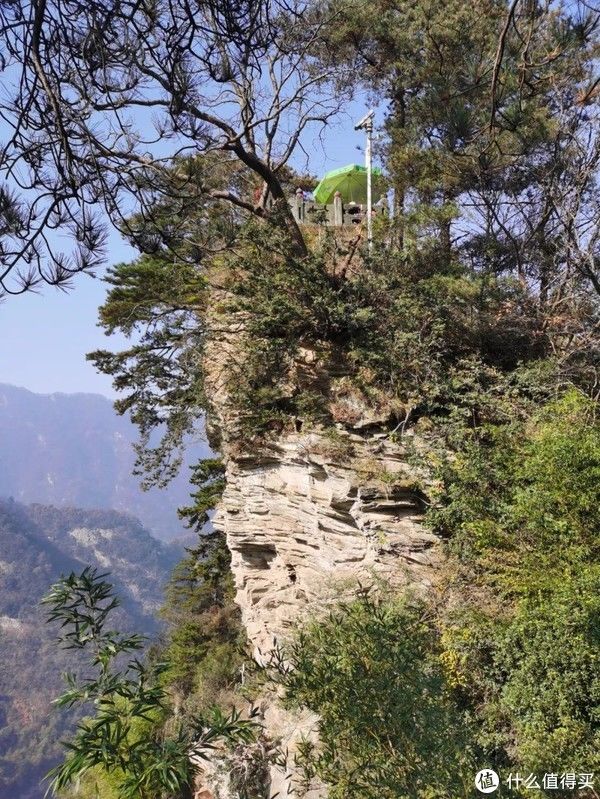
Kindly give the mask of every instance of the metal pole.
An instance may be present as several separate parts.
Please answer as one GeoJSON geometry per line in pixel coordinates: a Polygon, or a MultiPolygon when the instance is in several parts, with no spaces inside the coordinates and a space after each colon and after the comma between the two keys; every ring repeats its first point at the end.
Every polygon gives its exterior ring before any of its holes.
{"type": "Polygon", "coordinates": [[[372,140],[374,111],[370,110],[355,126],[355,130],[365,130],[366,134],[365,162],[367,177],[367,241],[369,251],[372,247],[372,140]]]}
{"type": "Polygon", "coordinates": [[[370,117],[365,126],[367,139],[365,153],[365,164],[367,172],[367,239],[368,249],[372,250],[372,143],[373,121],[370,117]]]}

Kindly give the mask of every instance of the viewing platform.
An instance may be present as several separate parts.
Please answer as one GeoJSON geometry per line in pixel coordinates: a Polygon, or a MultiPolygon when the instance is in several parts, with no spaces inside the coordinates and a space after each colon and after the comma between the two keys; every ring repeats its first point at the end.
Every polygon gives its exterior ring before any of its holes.
{"type": "MultiPolygon", "coordinates": [[[[290,204],[294,217],[299,224],[311,224],[337,227],[359,225],[366,219],[366,204],[360,204],[352,202],[344,203],[340,192],[336,192],[333,203],[324,205],[318,203],[311,199],[306,199],[302,189],[298,189],[295,194],[290,200],[290,204]]],[[[373,217],[390,215],[387,200],[383,198],[373,205],[373,217]]]]}

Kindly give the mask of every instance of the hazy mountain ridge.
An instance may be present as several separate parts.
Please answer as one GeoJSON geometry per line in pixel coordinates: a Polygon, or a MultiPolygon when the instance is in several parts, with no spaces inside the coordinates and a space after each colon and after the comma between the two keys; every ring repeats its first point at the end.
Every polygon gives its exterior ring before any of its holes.
{"type": "Polygon", "coordinates": [[[151,633],[157,629],[154,613],[161,603],[163,587],[173,566],[182,555],[182,547],[163,543],[153,538],[137,519],[119,512],[48,507],[39,504],[27,507],[12,500],[0,500],[0,797],[17,797],[21,799],[41,799],[43,793],[38,781],[59,754],[58,740],[66,734],[65,718],[51,708],[51,700],[61,691],[61,673],[72,667],[72,654],[56,647],[56,630],[46,624],[39,600],[62,572],[79,571],[90,564],[110,573],[110,579],[123,602],[115,621],[121,628],[151,633]]]}
{"type": "MultiPolygon", "coordinates": [[[[187,504],[189,499],[188,470],[185,466],[180,475],[165,489],[140,490],[139,479],[132,474],[135,455],[132,444],[138,439],[137,429],[128,418],[119,416],[108,398],[95,394],[36,394],[22,388],[0,383],[0,496],[11,496],[23,503],[37,502],[57,506],[74,506],[80,508],[112,508],[135,515],[149,529],[159,537],[169,539],[183,534],[184,529],[176,514],[177,507],[187,504]]],[[[208,454],[207,444],[197,444],[190,448],[190,463],[208,454]]]]}

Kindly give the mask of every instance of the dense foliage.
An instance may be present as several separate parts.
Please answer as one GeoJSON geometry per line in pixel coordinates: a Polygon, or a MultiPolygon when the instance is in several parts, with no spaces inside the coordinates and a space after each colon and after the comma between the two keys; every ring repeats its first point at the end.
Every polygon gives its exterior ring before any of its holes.
{"type": "Polygon", "coordinates": [[[480,439],[469,443],[445,472],[444,505],[431,516],[434,524],[452,535],[450,546],[456,571],[448,582],[451,601],[442,621],[456,681],[477,711],[481,743],[494,750],[501,761],[518,764],[534,772],[579,770],[592,772],[598,769],[600,694],[597,666],[600,627],[598,526],[600,435],[595,403],[573,391],[559,401],[546,406],[525,423],[482,431],[480,439]]]}
{"type": "Polygon", "coordinates": [[[345,605],[303,629],[287,654],[292,666],[284,678],[289,700],[307,706],[319,714],[319,743],[305,743],[301,755],[307,789],[315,776],[329,784],[331,799],[417,799],[468,795],[476,761],[469,735],[472,731],[449,695],[430,617],[423,605],[371,598],[366,591],[356,601],[345,605]]]}
{"type": "Polygon", "coordinates": [[[340,256],[331,240],[301,261],[272,236],[270,269],[265,269],[260,237],[251,230],[241,238],[247,248],[237,262],[230,284],[233,297],[228,310],[246,315],[248,340],[240,342],[246,357],[231,366],[231,390],[248,434],[280,429],[294,417],[314,422],[331,423],[336,384],[329,374],[344,376],[366,405],[386,405],[394,427],[400,419],[412,426],[420,417],[465,417],[465,423],[478,425],[487,418],[509,418],[518,404],[550,394],[570,379],[587,379],[579,359],[564,353],[560,363],[553,357],[552,328],[538,317],[530,290],[509,276],[476,273],[455,261],[443,266],[432,259],[430,253],[412,256],[386,248],[365,259],[360,269],[349,272],[335,265],[340,256]],[[295,368],[302,346],[317,352],[322,372],[315,374],[295,368]]]}

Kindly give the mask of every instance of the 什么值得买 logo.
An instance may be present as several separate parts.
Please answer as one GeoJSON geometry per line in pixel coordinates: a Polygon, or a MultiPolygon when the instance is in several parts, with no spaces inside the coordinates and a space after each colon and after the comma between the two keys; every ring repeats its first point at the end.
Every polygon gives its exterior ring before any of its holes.
{"type": "Polygon", "coordinates": [[[476,774],[475,781],[475,786],[480,793],[487,794],[493,793],[498,789],[500,782],[498,774],[491,769],[483,769],[476,774]]]}

